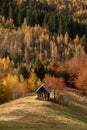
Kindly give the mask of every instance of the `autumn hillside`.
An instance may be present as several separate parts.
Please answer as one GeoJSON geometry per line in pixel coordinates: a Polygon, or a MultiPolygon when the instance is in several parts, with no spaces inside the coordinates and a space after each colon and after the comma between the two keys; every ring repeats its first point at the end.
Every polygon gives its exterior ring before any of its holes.
{"type": "Polygon", "coordinates": [[[41,101],[37,100],[36,95],[26,97],[19,99],[16,100],[6,104],[0,105],[0,129],[7,130],[11,129],[12,130],[25,130],[29,129],[34,130],[40,129],[44,130],[46,129],[53,130],[76,130],[74,129],[81,130],[86,130],[87,128],[87,101],[86,97],[82,95],[79,91],[77,91],[74,89],[69,89],[67,93],[68,94],[64,93],[60,99],[58,104],[53,104],[55,103],[45,101],[41,101]],[[62,101],[63,99],[63,103],[62,101]]]}
{"type": "Polygon", "coordinates": [[[68,0],[55,0],[51,1],[47,0],[46,1],[40,0],[0,0],[0,104],[2,104],[11,101],[29,94],[30,93],[35,92],[40,85],[45,82],[49,87],[55,88],[56,94],[56,100],[58,103],[58,98],[61,92],[67,92],[67,88],[74,88],[79,90],[85,95],[87,95],[87,16],[87,2],[82,0],[72,0],[74,1],[68,0]]]}

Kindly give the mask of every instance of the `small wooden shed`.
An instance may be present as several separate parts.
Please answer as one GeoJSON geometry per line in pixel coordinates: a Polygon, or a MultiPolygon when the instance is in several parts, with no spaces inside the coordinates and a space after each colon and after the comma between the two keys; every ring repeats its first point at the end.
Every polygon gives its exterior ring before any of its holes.
{"type": "Polygon", "coordinates": [[[38,99],[41,100],[45,100],[46,101],[50,100],[50,87],[49,89],[45,83],[43,83],[36,91],[38,99]]]}

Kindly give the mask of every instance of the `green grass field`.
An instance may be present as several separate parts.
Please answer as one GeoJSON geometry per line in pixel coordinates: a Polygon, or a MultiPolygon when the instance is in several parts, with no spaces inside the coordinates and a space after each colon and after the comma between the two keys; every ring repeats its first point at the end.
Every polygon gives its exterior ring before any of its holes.
{"type": "MultiPolygon", "coordinates": [[[[0,105],[0,130],[87,130],[87,97],[82,95],[81,95],[75,91],[73,91],[68,94],[72,97],[69,99],[68,99],[66,103],[64,104],[55,104],[51,102],[41,101],[37,100],[36,97],[37,96],[30,96],[13,101],[2,105],[0,105]]],[[[67,97],[69,98],[69,96],[67,97]]],[[[66,100],[66,97],[65,98],[66,100]]]]}
{"type": "Polygon", "coordinates": [[[81,129],[86,130],[87,130],[87,128],[85,128],[83,129],[82,127],[78,126],[79,127],[75,126],[72,126],[61,123],[60,122],[56,123],[42,123],[44,122],[38,123],[28,123],[24,122],[26,123],[20,122],[0,122],[0,130],[70,130],[68,129],[72,130],[76,130],[74,129],[79,130],[83,130],[81,129]]]}

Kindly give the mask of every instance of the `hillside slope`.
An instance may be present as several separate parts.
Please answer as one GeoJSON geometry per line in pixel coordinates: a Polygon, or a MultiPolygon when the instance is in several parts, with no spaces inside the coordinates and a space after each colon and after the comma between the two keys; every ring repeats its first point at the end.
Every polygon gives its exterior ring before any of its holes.
{"type": "Polygon", "coordinates": [[[28,130],[26,129],[33,130],[37,130],[41,129],[43,130],[47,129],[52,130],[87,130],[87,97],[84,96],[79,94],[77,91],[73,90],[74,91],[69,91],[67,95],[68,95],[66,99],[66,95],[63,96],[65,96],[65,100],[67,101],[65,105],[61,104],[61,105],[45,101],[40,101],[36,99],[36,95],[34,96],[30,96],[19,99],[2,105],[0,105],[0,129],[7,130],[28,130]],[[69,100],[66,100],[67,98],[69,100]]]}

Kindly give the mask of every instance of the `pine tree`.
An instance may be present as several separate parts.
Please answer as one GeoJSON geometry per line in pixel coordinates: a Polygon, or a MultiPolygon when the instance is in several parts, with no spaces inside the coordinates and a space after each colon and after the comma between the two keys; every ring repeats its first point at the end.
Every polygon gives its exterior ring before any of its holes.
{"type": "Polygon", "coordinates": [[[49,28],[51,32],[55,32],[55,24],[56,26],[55,19],[55,14],[53,13],[54,14],[50,14],[49,17],[48,22],[49,28]]]}
{"type": "Polygon", "coordinates": [[[29,73],[26,67],[26,66],[21,64],[19,67],[18,72],[18,74],[23,76],[24,79],[27,79],[29,77],[29,73]]]}
{"type": "Polygon", "coordinates": [[[9,12],[8,16],[9,18],[13,18],[13,14],[12,3],[13,2],[9,1],[9,12]]]}
{"type": "Polygon", "coordinates": [[[30,8],[28,8],[26,12],[26,16],[27,22],[29,25],[32,25],[32,21],[33,23],[32,18],[32,9],[30,8]]]}
{"type": "Polygon", "coordinates": [[[1,10],[1,15],[4,16],[5,16],[6,20],[8,18],[9,6],[8,7],[9,0],[3,0],[1,10]]]}
{"type": "Polygon", "coordinates": [[[60,18],[59,25],[58,32],[59,34],[63,34],[63,24],[61,19],[60,18]]]}
{"type": "Polygon", "coordinates": [[[17,22],[18,26],[20,26],[22,22],[22,15],[21,4],[18,9],[18,15],[17,22]]]}

